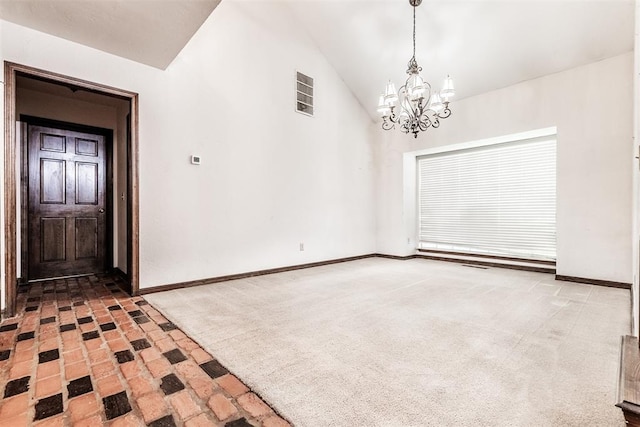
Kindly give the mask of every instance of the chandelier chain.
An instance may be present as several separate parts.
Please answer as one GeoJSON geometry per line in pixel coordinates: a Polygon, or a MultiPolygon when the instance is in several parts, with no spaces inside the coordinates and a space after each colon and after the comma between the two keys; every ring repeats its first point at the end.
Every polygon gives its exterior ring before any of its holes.
{"type": "Polygon", "coordinates": [[[416,7],[414,4],[413,9],[413,57],[415,60],[416,46],[416,7]]]}

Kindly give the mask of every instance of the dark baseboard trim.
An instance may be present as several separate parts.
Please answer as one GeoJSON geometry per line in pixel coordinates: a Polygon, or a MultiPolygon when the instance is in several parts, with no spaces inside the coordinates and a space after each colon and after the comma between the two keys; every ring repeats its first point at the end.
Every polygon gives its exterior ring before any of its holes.
{"type": "Polygon", "coordinates": [[[131,283],[128,275],[118,267],[114,267],[110,270],[110,274],[116,277],[121,282],[117,284],[121,289],[129,295],[133,297],[132,292],[131,283]]]}
{"type": "Polygon", "coordinates": [[[376,257],[388,259],[399,260],[408,260],[416,258],[416,255],[401,256],[382,254],[377,253],[370,256],[375,257],[376,257]]]}
{"type": "Polygon", "coordinates": [[[625,412],[630,412],[636,414],[636,415],[640,415],[640,406],[630,402],[622,401],[624,402],[618,403],[614,406],[616,406],[620,408],[625,412]]]}
{"type": "MultiPolygon", "coordinates": [[[[315,267],[376,257],[381,258],[397,260],[424,259],[497,268],[502,268],[551,274],[556,274],[555,268],[508,264],[488,261],[459,259],[429,255],[417,254],[402,256],[374,253],[363,255],[343,258],[317,262],[250,272],[170,284],[156,286],[140,289],[139,294],[141,295],[215,283],[232,280],[236,280],[251,277],[284,272],[315,267]]],[[[554,279],[566,281],[626,289],[631,289],[632,285],[628,283],[617,282],[560,275],[556,275],[554,279]]],[[[120,269],[114,269],[125,278],[126,276],[120,269]]]]}
{"type": "Polygon", "coordinates": [[[488,267],[501,268],[525,271],[537,272],[551,274],[555,274],[556,270],[553,268],[530,266],[510,264],[476,260],[471,260],[425,255],[414,255],[415,258],[419,258],[456,263],[461,264],[476,265],[488,267]]]}
{"type": "Polygon", "coordinates": [[[622,411],[628,426],[640,426],[640,391],[637,386],[638,382],[640,378],[638,368],[640,364],[640,357],[638,339],[637,337],[627,335],[621,337],[620,359],[618,383],[617,405],[622,411]]]}
{"type": "Polygon", "coordinates": [[[578,283],[589,284],[601,286],[617,288],[628,289],[628,290],[632,289],[632,284],[628,283],[594,279],[576,277],[570,276],[560,275],[556,275],[555,278],[556,280],[573,282],[578,283]]]}
{"type": "Polygon", "coordinates": [[[128,281],[128,275],[122,271],[119,267],[114,267],[111,272],[111,273],[116,275],[123,279],[123,280],[128,281]]]}
{"type": "Polygon", "coordinates": [[[633,283],[630,289],[630,330],[633,335],[634,331],[634,309],[636,308],[634,303],[635,299],[635,293],[633,283]]]}
{"type": "Polygon", "coordinates": [[[512,257],[502,256],[483,254],[479,254],[468,252],[461,252],[447,251],[424,249],[418,249],[418,252],[428,254],[437,254],[459,256],[463,256],[480,258],[484,258],[496,260],[512,261],[517,262],[527,262],[539,264],[549,265],[555,267],[556,265],[556,261],[546,260],[541,260],[531,259],[512,257]]]}
{"type": "Polygon", "coordinates": [[[270,269],[256,271],[250,272],[210,278],[192,281],[142,288],[139,291],[139,295],[143,295],[152,293],[161,292],[178,289],[216,283],[226,281],[235,280],[258,276],[285,272],[340,263],[376,257],[376,254],[363,255],[324,261],[270,269]]]}
{"type": "Polygon", "coordinates": [[[417,254],[405,256],[400,256],[375,253],[363,255],[343,258],[317,262],[277,268],[230,275],[177,283],[155,286],[147,288],[143,288],[139,290],[139,295],[144,295],[159,292],[204,285],[245,278],[309,268],[376,257],[381,258],[397,260],[424,259],[479,265],[491,267],[512,269],[545,273],[555,274],[555,269],[541,267],[523,266],[505,264],[481,261],[464,260],[442,257],[435,257],[417,254]]]}

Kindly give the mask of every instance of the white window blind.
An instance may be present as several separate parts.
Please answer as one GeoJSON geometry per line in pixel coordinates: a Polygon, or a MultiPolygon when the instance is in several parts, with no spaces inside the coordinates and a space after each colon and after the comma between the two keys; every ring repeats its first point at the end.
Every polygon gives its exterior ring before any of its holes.
{"type": "Polygon", "coordinates": [[[556,142],[554,136],[513,142],[426,156],[418,159],[419,217],[419,248],[497,255],[533,259],[556,259],[556,142]]]}

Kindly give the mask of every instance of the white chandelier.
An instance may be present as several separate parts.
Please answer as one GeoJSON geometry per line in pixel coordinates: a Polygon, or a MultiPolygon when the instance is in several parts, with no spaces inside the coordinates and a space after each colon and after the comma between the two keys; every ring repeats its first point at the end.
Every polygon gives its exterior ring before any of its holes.
{"type": "Polygon", "coordinates": [[[385,92],[380,96],[377,110],[383,118],[382,129],[387,130],[394,129],[397,123],[400,127],[401,131],[405,133],[412,133],[416,139],[418,133],[432,127],[437,128],[440,124],[440,119],[444,119],[450,116],[449,100],[455,93],[453,81],[449,75],[445,80],[441,91],[432,91],[431,85],[423,80],[420,74],[422,68],[418,66],[415,56],[416,37],[415,32],[416,25],[415,16],[415,8],[421,4],[422,0],[408,0],[413,8],[413,55],[408,64],[408,68],[406,72],[409,76],[403,86],[396,92],[395,85],[391,80],[387,83],[385,92]],[[400,113],[396,115],[396,104],[399,104],[400,113]]]}

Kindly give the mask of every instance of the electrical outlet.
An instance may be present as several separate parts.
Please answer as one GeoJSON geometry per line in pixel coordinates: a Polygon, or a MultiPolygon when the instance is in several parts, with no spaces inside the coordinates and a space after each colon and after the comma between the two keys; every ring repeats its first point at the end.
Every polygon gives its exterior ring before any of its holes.
{"type": "Polygon", "coordinates": [[[300,243],[299,248],[300,251],[304,251],[304,243],[300,243]]]}

